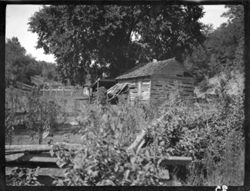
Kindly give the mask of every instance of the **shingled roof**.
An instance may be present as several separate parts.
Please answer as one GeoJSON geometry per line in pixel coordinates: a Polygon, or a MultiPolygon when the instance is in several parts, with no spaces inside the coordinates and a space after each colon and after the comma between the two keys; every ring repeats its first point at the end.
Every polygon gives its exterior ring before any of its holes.
{"type": "Polygon", "coordinates": [[[129,72],[117,77],[116,79],[119,80],[124,79],[128,79],[142,77],[147,77],[147,76],[163,74],[171,76],[182,75],[187,71],[183,65],[174,58],[169,59],[160,61],[152,62],[148,63],[141,67],[137,68],[136,68],[130,72],[129,72]]]}

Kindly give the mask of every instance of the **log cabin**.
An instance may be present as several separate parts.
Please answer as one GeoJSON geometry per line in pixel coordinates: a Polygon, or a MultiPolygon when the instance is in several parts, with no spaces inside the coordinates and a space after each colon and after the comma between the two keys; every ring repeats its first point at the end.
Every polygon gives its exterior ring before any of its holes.
{"type": "Polygon", "coordinates": [[[194,85],[194,79],[184,66],[185,65],[181,63],[174,58],[160,61],[154,61],[143,65],[143,66],[135,68],[128,72],[116,78],[117,84],[108,90],[108,95],[117,94],[123,90],[127,87],[127,97],[129,102],[134,102],[135,100],[139,100],[143,102],[151,104],[158,105],[162,103],[167,100],[169,95],[174,89],[178,88],[181,95],[185,96],[189,96],[193,95],[194,85]]]}

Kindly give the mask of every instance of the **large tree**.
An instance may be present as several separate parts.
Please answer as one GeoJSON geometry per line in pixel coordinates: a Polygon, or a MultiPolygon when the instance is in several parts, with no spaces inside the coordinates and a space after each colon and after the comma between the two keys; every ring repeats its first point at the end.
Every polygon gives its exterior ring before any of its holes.
{"type": "Polygon", "coordinates": [[[92,76],[99,75],[103,72],[108,73],[110,77],[116,76],[126,71],[139,63],[143,63],[151,60],[154,58],[159,60],[169,58],[175,56],[180,59],[184,53],[190,51],[192,46],[196,45],[204,40],[201,30],[202,26],[198,21],[203,15],[202,7],[198,6],[165,5],[132,5],[128,6],[108,5],[61,5],[59,6],[45,6],[39,11],[32,16],[29,23],[31,31],[38,34],[38,40],[37,47],[44,49],[45,53],[51,53],[55,55],[61,77],[65,80],[68,78],[74,83],[79,83],[83,82],[87,73],[91,73],[92,76]]]}

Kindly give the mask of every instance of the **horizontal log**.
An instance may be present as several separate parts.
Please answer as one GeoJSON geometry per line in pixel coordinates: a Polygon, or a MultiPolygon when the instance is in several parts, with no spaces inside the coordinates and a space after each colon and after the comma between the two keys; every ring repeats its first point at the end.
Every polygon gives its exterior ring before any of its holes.
{"type": "Polygon", "coordinates": [[[18,160],[23,157],[24,157],[24,153],[14,153],[16,154],[5,155],[5,160],[8,161],[14,161],[18,160]]]}
{"type": "Polygon", "coordinates": [[[45,176],[60,177],[64,177],[64,169],[56,168],[40,168],[38,172],[38,175],[41,176],[45,176]]]}
{"type": "Polygon", "coordinates": [[[176,165],[185,166],[189,164],[191,161],[192,163],[192,159],[191,157],[175,156],[170,156],[168,157],[167,157],[161,160],[161,164],[159,165],[176,165]]]}
{"type": "Polygon", "coordinates": [[[58,167],[56,163],[57,162],[57,158],[53,157],[51,157],[50,153],[46,153],[36,154],[25,153],[25,154],[17,156],[17,154],[11,155],[6,155],[5,158],[5,162],[6,166],[15,167],[13,166],[32,168],[36,168],[37,166],[44,167],[51,167],[56,168],[58,167]]]}
{"type": "Polygon", "coordinates": [[[39,167],[44,168],[58,168],[57,164],[54,162],[47,162],[41,161],[43,162],[37,161],[39,162],[35,161],[6,161],[5,164],[5,166],[11,167],[15,167],[19,166],[17,167],[30,168],[35,168],[39,167]]]}
{"type": "Polygon", "coordinates": [[[17,153],[32,152],[34,153],[39,152],[47,152],[51,150],[52,146],[48,145],[5,145],[5,154],[13,154],[17,153]]]}
{"type": "MultiPolygon", "coordinates": [[[[52,145],[5,145],[5,154],[9,154],[22,153],[26,152],[31,153],[36,153],[47,152],[51,150],[52,146],[52,145]]],[[[61,144],[65,146],[70,149],[76,150],[82,147],[81,146],[80,144],[72,144],[61,142],[63,143],[58,142],[53,145],[62,145],[61,144]]]]}
{"type": "Polygon", "coordinates": [[[5,157],[7,163],[8,162],[16,161],[21,162],[34,162],[49,163],[56,163],[57,159],[50,156],[48,157],[38,156],[30,154],[25,154],[23,155],[18,158],[13,158],[12,155],[9,155],[5,157]]]}

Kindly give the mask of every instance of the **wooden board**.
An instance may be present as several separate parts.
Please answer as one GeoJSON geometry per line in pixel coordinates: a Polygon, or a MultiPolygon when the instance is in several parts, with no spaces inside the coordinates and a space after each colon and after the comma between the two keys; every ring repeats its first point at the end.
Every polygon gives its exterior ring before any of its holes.
{"type": "Polygon", "coordinates": [[[192,160],[192,158],[190,157],[174,156],[170,156],[165,158],[162,160],[162,163],[164,163],[164,165],[178,165],[185,166],[189,164],[192,160]]]}
{"type": "Polygon", "coordinates": [[[5,145],[5,153],[6,155],[10,154],[21,153],[28,152],[32,153],[37,152],[47,152],[51,150],[52,146],[48,145],[5,145]]]}
{"type": "MultiPolygon", "coordinates": [[[[5,145],[5,154],[8,155],[8,154],[23,153],[25,152],[34,153],[49,152],[51,150],[52,146],[50,145],[5,145]]],[[[68,148],[69,149],[77,150],[82,147],[81,146],[80,144],[72,144],[61,142],[63,143],[55,143],[55,145],[59,145],[61,144],[68,148]]]]}

